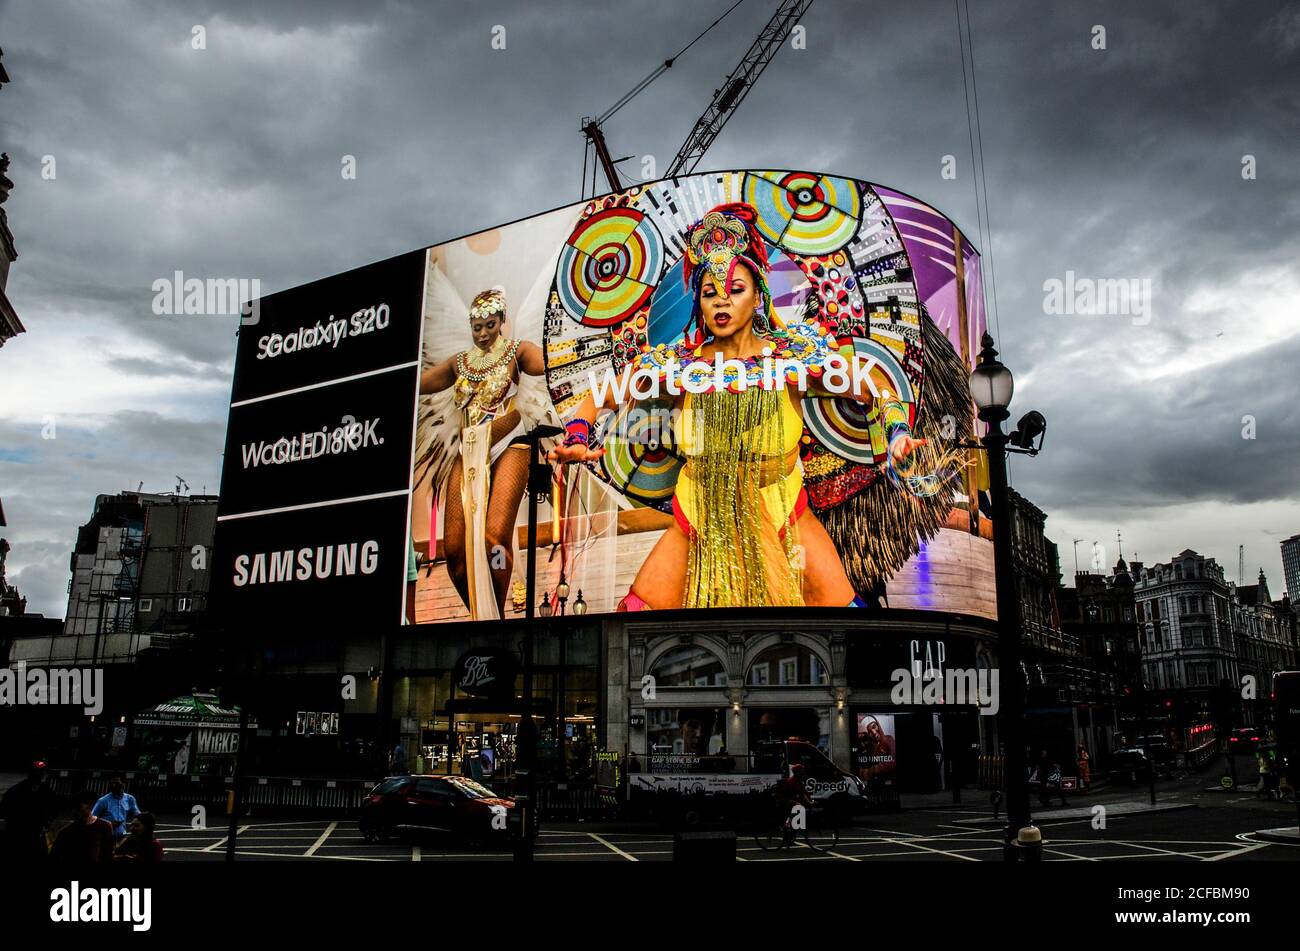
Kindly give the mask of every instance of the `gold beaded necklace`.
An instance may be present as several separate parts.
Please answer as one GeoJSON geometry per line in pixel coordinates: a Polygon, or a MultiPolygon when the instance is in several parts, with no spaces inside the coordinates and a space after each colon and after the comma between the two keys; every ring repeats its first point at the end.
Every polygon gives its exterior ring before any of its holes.
{"type": "Polygon", "coordinates": [[[460,353],[456,358],[457,375],[474,382],[483,382],[504,364],[509,363],[515,356],[520,342],[516,340],[509,340],[500,335],[487,351],[472,350],[460,353]]]}

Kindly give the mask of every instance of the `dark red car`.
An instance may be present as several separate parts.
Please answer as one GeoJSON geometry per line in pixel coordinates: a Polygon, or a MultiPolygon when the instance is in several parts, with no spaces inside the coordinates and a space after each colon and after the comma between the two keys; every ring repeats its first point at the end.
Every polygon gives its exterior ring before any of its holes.
{"type": "Polygon", "coordinates": [[[395,834],[403,830],[426,830],[444,832],[467,841],[481,842],[504,841],[508,838],[511,812],[516,806],[511,798],[499,796],[487,787],[469,778],[456,776],[407,775],[388,778],[376,786],[361,804],[360,828],[367,842],[378,841],[382,836],[395,834]]]}
{"type": "Polygon", "coordinates": [[[1262,740],[1262,736],[1259,730],[1255,728],[1241,728],[1232,731],[1228,738],[1230,753],[1254,754],[1262,740]]]}

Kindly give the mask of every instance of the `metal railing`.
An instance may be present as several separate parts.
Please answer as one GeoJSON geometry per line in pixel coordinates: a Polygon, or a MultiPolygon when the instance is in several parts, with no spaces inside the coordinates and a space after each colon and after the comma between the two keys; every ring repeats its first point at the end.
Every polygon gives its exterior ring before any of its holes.
{"type": "MultiPolygon", "coordinates": [[[[370,779],[301,778],[280,776],[252,776],[246,780],[243,792],[243,809],[252,816],[287,815],[333,818],[355,818],[366,796],[382,777],[370,779]]],[[[219,775],[181,775],[139,771],[126,771],[127,792],[133,794],[142,810],[191,816],[195,806],[201,806],[209,812],[209,821],[226,814],[234,787],[232,777],[219,775]]],[[[553,820],[576,820],[608,815],[609,807],[601,803],[594,782],[547,783],[539,788],[538,799],[541,817],[553,820]]],[[[87,788],[98,796],[106,793],[115,770],[56,770],[50,770],[50,788],[66,801],[87,788]]],[[[492,789],[503,796],[514,793],[510,781],[488,781],[492,789]]]]}

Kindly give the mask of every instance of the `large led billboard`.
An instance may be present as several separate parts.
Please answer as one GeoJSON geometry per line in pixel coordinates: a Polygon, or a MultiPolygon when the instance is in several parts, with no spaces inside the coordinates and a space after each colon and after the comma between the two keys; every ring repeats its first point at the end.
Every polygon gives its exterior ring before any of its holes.
{"type": "Polygon", "coordinates": [[[230,608],[337,617],[342,604],[382,619],[422,623],[517,616],[524,609],[528,433],[543,425],[550,482],[537,527],[538,599],[592,613],[686,608],[887,606],[994,616],[991,529],[982,513],[980,455],[963,447],[976,431],[966,379],[985,323],[978,254],[948,218],[916,198],[858,180],[807,172],[742,170],[699,174],[645,184],[524,219],[263,299],[258,323],[241,332],[223,481],[217,572],[230,608]]]}

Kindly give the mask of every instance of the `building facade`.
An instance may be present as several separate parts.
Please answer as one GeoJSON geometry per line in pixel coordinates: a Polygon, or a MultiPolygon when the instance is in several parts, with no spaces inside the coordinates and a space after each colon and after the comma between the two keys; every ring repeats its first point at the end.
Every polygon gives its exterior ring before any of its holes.
{"type": "MultiPolygon", "coordinates": [[[[7,282],[10,266],[17,258],[15,242],[7,220],[7,213],[4,207],[14,183],[7,177],[10,161],[8,153],[0,153],[0,348],[8,340],[25,330],[7,295],[7,282]]],[[[0,89],[11,80],[3,64],[3,51],[0,49],[0,89]]]]}
{"type": "Polygon", "coordinates": [[[1300,599],[1300,533],[1284,540],[1280,544],[1286,589],[1286,594],[1291,602],[1295,602],[1300,599]]]}
{"type": "Polygon", "coordinates": [[[11,662],[23,661],[31,665],[111,665],[133,663],[142,652],[165,643],[169,635],[187,632],[206,606],[208,579],[207,559],[213,542],[217,497],[123,492],[98,496],[91,519],[80,528],[70,563],[68,605],[61,635],[15,643],[11,662]]]}
{"type": "Polygon", "coordinates": [[[1237,684],[1239,673],[1234,633],[1240,623],[1233,588],[1225,579],[1223,569],[1213,558],[1206,558],[1187,548],[1168,562],[1146,566],[1135,562],[1135,593],[1142,636],[1143,676],[1149,688],[1155,691],[1189,690],[1206,694],[1223,680],[1237,684]]]}
{"type": "Polygon", "coordinates": [[[1238,662],[1239,678],[1249,678],[1243,686],[1243,702],[1246,725],[1261,726],[1269,714],[1268,703],[1274,673],[1296,668],[1296,652],[1290,614],[1290,604],[1272,601],[1265,575],[1261,568],[1255,585],[1236,587],[1232,606],[1234,643],[1238,662]]]}
{"type": "Polygon", "coordinates": [[[1065,687],[1076,704],[1080,742],[1089,752],[1093,771],[1105,771],[1121,737],[1131,730],[1125,719],[1130,712],[1122,702],[1142,685],[1140,642],[1133,582],[1127,563],[1120,559],[1109,575],[1076,571],[1074,587],[1059,590],[1059,604],[1063,631],[1079,644],[1078,662],[1065,666],[1065,687]]]}

